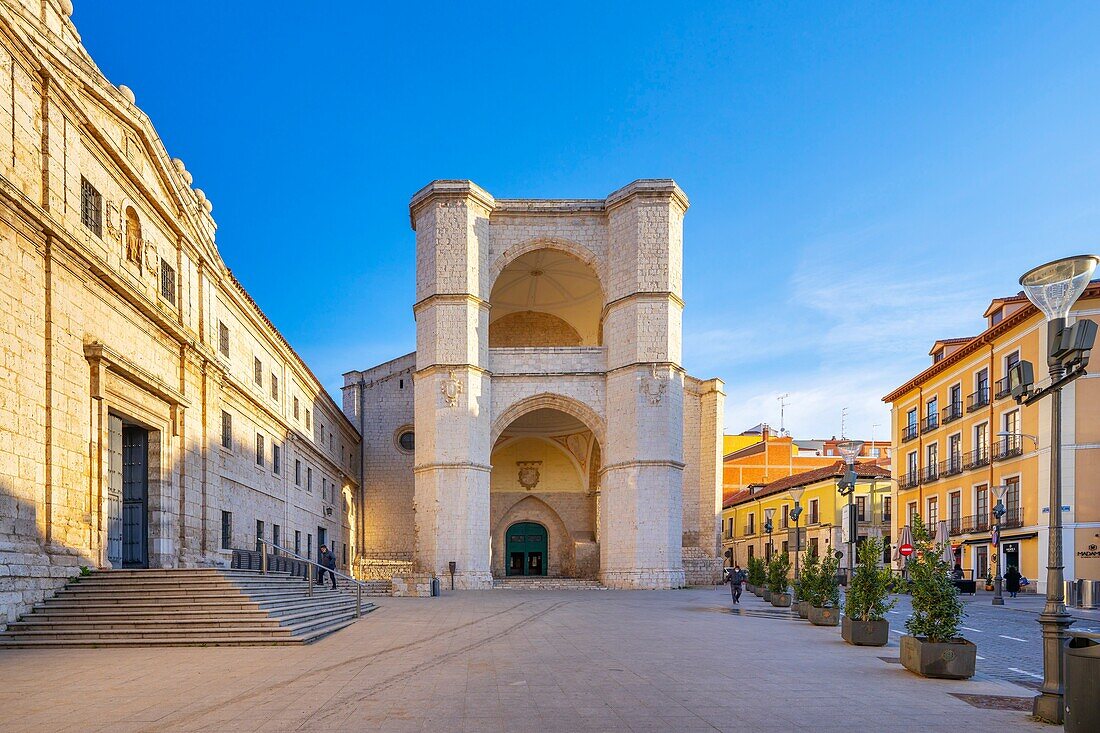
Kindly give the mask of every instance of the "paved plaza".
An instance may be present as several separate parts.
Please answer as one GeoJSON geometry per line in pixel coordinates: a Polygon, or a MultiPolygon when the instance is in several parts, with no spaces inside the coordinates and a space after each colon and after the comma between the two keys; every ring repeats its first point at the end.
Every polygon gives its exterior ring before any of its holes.
{"type": "Polygon", "coordinates": [[[837,629],[813,627],[746,594],[741,612],[731,613],[727,588],[673,591],[466,591],[434,599],[383,599],[380,609],[347,629],[309,646],[289,647],[0,651],[0,729],[7,731],[298,731],[646,731],[823,730],[929,731],[974,726],[1000,730],[1055,730],[1030,721],[1025,713],[974,707],[949,693],[1026,697],[1033,691],[981,671],[978,678],[964,682],[925,680],[908,673],[897,662],[896,633],[887,648],[855,648],[842,643],[837,629]]]}

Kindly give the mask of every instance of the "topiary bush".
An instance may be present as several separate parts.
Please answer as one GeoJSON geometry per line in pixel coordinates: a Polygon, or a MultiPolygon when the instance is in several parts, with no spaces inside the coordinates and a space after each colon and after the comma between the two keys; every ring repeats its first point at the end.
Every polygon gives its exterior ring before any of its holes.
{"type": "Polygon", "coordinates": [[[840,591],[837,576],[839,561],[835,554],[829,553],[823,557],[817,569],[814,599],[812,605],[823,608],[827,607],[840,608],[840,591]]]}
{"type": "Polygon", "coordinates": [[[894,607],[896,601],[889,598],[893,582],[893,574],[889,568],[879,568],[877,559],[882,556],[883,544],[881,538],[869,537],[860,546],[857,553],[858,564],[846,594],[845,603],[845,614],[849,619],[862,621],[883,620],[887,611],[894,607]]]}
{"type": "Polygon", "coordinates": [[[766,574],[763,560],[752,556],[748,561],[748,582],[755,587],[759,588],[763,587],[766,581],[766,574]]]}
{"type": "Polygon", "coordinates": [[[963,616],[963,605],[959,598],[957,589],[950,579],[951,565],[942,558],[942,547],[937,545],[931,540],[928,530],[919,517],[914,517],[912,527],[914,553],[909,560],[908,567],[913,614],[906,622],[905,626],[910,635],[936,643],[949,641],[958,637],[959,625],[963,616]]]}
{"type": "Polygon", "coordinates": [[[796,596],[800,601],[812,601],[811,596],[814,591],[814,584],[816,583],[820,560],[817,554],[811,547],[804,553],[799,572],[793,583],[796,596]]]}
{"type": "Polygon", "coordinates": [[[768,590],[773,594],[783,594],[788,592],[789,584],[790,559],[787,552],[775,552],[768,564],[767,583],[768,590]]]}

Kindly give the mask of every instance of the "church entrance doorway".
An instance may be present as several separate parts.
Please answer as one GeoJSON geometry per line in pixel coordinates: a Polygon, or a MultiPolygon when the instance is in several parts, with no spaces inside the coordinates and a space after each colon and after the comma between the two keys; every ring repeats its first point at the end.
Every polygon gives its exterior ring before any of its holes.
{"type": "Polygon", "coordinates": [[[108,514],[108,560],[113,568],[148,568],[148,541],[149,431],[141,427],[127,424],[119,416],[109,414],[109,456],[108,514]]]}
{"type": "Polygon", "coordinates": [[[507,576],[545,576],[547,572],[548,544],[547,531],[542,525],[532,522],[518,522],[509,527],[506,534],[507,576]]]}

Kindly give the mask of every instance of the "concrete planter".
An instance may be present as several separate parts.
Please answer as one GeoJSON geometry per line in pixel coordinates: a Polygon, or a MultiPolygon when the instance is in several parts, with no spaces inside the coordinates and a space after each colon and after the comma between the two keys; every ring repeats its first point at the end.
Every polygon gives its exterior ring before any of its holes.
{"type": "Polygon", "coordinates": [[[810,603],[807,601],[800,601],[796,604],[798,614],[801,619],[807,619],[810,607],[810,603]]]}
{"type": "Polygon", "coordinates": [[[811,606],[808,612],[808,619],[813,625],[822,626],[837,626],[840,622],[840,609],[829,607],[825,608],[821,607],[811,606]]]}
{"type": "Polygon", "coordinates": [[[776,607],[790,607],[792,600],[791,595],[788,593],[773,594],[771,600],[772,605],[776,607]]]}
{"type": "Polygon", "coordinates": [[[947,642],[931,642],[926,639],[903,634],[900,641],[900,656],[903,666],[910,671],[925,677],[948,679],[966,679],[974,676],[976,661],[976,645],[963,638],[954,639],[947,642]]]}
{"type": "Polygon", "coordinates": [[[841,618],[841,630],[842,638],[850,644],[864,646],[885,646],[889,639],[889,622],[885,619],[865,621],[851,619],[845,615],[841,618]]]}
{"type": "Polygon", "coordinates": [[[763,590],[763,595],[762,597],[764,601],[769,602],[771,601],[771,591],[765,587],[763,590]]]}
{"type": "Polygon", "coordinates": [[[750,593],[755,593],[755,588],[753,585],[746,583],[745,586],[746,590],[750,593]]]}

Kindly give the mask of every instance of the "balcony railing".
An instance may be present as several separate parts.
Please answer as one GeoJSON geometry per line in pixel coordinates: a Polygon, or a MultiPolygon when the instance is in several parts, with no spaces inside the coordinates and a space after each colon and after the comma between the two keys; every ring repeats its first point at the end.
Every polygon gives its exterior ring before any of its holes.
{"type": "Polygon", "coordinates": [[[963,454],[963,469],[968,470],[988,465],[990,461],[988,448],[981,447],[963,454]]]}
{"type": "Polygon", "coordinates": [[[939,465],[934,463],[924,468],[923,479],[923,483],[932,482],[938,480],[939,476],[939,465]]]}
{"type": "MultiPolygon", "coordinates": [[[[966,516],[961,519],[960,534],[989,532],[997,521],[990,513],[966,516]]],[[[1023,526],[1022,509],[1018,507],[1007,511],[1000,521],[1001,529],[1011,529],[1023,526]]]]}
{"type": "Polygon", "coordinates": [[[907,489],[917,487],[920,483],[920,471],[905,473],[899,477],[899,483],[902,489],[907,489]]]}
{"type": "Polygon", "coordinates": [[[972,412],[989,404],[989,388],[985,386],[967,396],[967,411],[972,412]]]}
{"type": "Polygon", "coordinates": [[[948,524],[949,534],[952,536],[963,534],[963,521],[962,517],[952,517],[947,520],[948,524]]]}
{"type": "Polygon", "coordinates": [[[956,454],[939,463],[939,476],[946,477],[956,475],[963,471],[963,459],[961,454],[956,454]]]}
{"type": "Polygon", "coordinates": [[[1020,436],[1007,436],[995,442],[993,460],[1004,460],[1022,455],[1023,451],[1022,441],[1020,436]]]}
{"type": "Polygon", "coordinates": [[[746,536],[751,536],[755,534],[755,527],[752,525],[745,525],[743,535],[746,536]]]}
{"type": "Polygon", "coordinates": [[[1007,376],[994,382],[994,399],[998,400],[1003,398],[1009,396],[1010,392],[1009,380],[1007,376]]]}
{"type": "Polygon", "coordinates": [[[909,441],[915,439],[919,433],[918,424],[911,424],[904,427],[902,433],[902,441],[909,441]]]}
{"type": "Polygon", "coordinates": [[[921,433],[927,433],[938,428],[939,426],[939,417],[938,413],[932,413],[925,417],[922,421],[921,433]]]}
{"type": "Polygon", "coordinates": [[[946,424],[962,417],[963,413],[963,406],[961,401],[951,403],[942,410],[941,420],[941,424],[946,424]]]}

